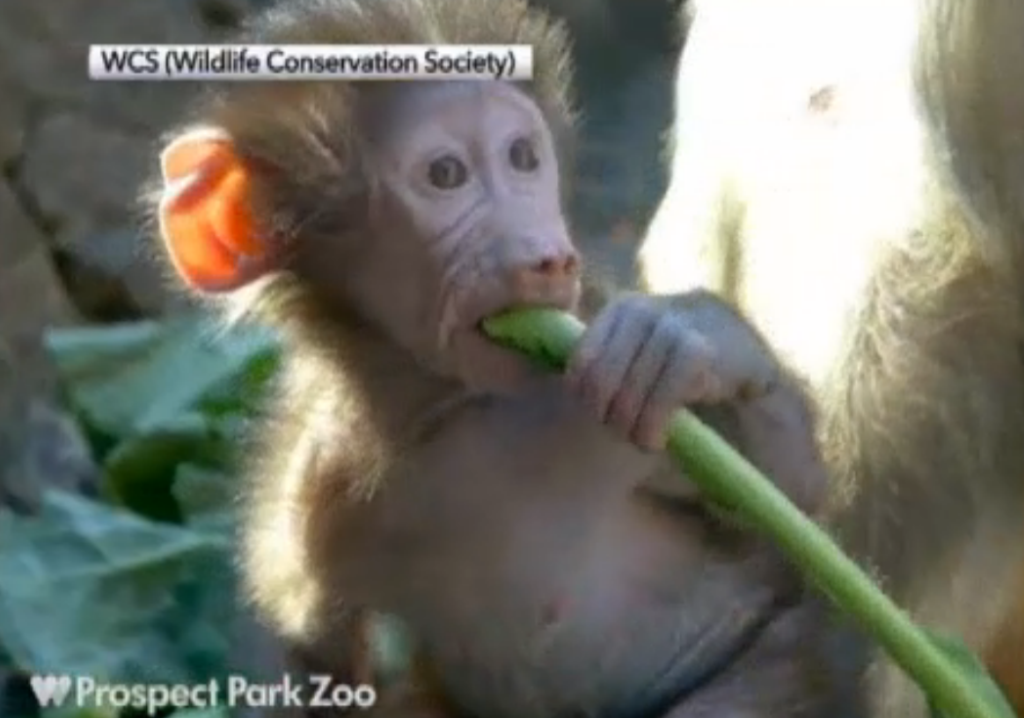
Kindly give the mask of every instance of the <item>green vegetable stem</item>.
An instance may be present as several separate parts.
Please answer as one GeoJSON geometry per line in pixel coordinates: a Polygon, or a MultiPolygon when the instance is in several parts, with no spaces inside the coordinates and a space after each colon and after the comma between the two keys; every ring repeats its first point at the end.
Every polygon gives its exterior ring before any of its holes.
{"type": "MultiPolygon", "coordinates": [[[[803,514],[769,480],[691,413],[680,409],[673,418],[667,447],[671,455],[701,489],[774,539],[788,555],[833,601],[882,645],[891,656],[923,689],[935,714],[947,718],[1016,718],[1009,704],[977,658],[958,641],[922,630],[873,583],[818,525],[803,514]]],[[[570,314],[548,309],[523,309],[488,319],[483,328],[493,340],[517,349],[554,370],[561,371],[586,326],[570,314]]]]}

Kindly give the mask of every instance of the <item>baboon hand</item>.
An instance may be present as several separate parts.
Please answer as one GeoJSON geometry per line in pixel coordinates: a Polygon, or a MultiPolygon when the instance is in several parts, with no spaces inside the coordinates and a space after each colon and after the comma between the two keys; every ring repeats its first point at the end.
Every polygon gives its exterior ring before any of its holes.
{"type": "Polygon", "coordinates": [[[589,326],[570,360],[566,378],[569,386],[595,413],[599,420],[642,448],[652,450],[664,449],[673,412],[685,406],[722,404],[746,401],[769,392],[779,373],[773,356],[744,319],[709,294],[694,295],[693,299],[627,294],[609,303],[589,326]]]}

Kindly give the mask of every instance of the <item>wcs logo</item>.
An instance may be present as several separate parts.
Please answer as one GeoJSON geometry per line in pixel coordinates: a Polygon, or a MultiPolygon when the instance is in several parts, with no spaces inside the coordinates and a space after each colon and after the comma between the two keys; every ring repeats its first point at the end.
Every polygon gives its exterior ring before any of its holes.
{"type": "Polygon", "coordinates": [[[160,53],[157,49],[129,48],[106,49],[99,52],[100,62],[104,73],[122,73],[128,71],[134,73],[144,73],[157,74],[160,69],[160,53]]]}
{"type": "Polygon", "coordinates": [[[71,676],[43,675],[33,675],[30,679],[30,684],[37,701],[41,707],[59,707],[63,705],[72,687],[72,680],[71,676]]]}

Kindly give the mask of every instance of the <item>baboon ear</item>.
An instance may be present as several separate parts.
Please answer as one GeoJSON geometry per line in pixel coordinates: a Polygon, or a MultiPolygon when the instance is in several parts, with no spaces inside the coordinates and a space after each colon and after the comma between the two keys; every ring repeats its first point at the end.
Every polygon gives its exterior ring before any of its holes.
{"type": "Polygon", "coordinates": [[[274,267],[277,258],[272,246],[256,233],[250,207],[250,175],[227,133],[216,128],[190,129],[172,139],[162,150],[160,157],[163,186],[159,206],[159,228],[164,246],[178,275],[190,287],[202,293],[219,293],[233,291],[253,281],[274,267]]]}

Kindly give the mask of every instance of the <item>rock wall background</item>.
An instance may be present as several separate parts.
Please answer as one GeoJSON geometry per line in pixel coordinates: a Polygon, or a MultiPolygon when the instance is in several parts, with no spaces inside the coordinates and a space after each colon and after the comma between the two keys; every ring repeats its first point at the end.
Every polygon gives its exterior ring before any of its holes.
{"type": "MultiPolygon", "coordinates": [[[[93,83],[86,77],[86,50],[89,43],[212,42],[232,29],[242,15],[267,0],[62,0],[57,4],[26,0],[6,0],[0,4],[0,500],[19,508],[30,509],[45,483],[88,489],[94,472],[71,423],[56,410],[52,374],[41,350],[40,335],[45,326],[114,321],[174,311],[175,305],[147,257],[134,204],[139,185],[154,154],[154,141],[195,88],[188,83],[93,83]]],[[[578,191],[572,210],[588,253],[625,282],[630,278],[634,244],[664,188],[661,137],[671,115],[671,75],[681,41],[674,0],[536,0],[567,20],[576,40],[579,88],[583,107],[583,146],[578,165],[578,191]]]]}

